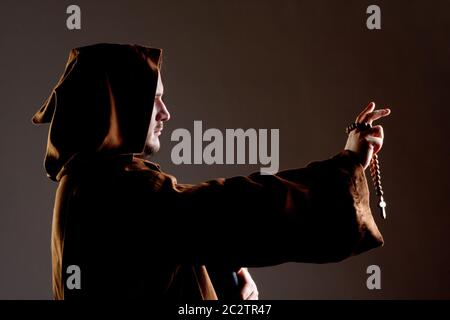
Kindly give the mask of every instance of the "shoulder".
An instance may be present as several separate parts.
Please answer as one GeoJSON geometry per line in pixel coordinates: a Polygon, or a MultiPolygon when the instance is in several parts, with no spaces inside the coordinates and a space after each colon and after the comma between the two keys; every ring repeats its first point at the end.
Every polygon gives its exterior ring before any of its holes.
{"type": "Polygon", "coordinates": [[[135,157],[130,161],[124,168],[125,175],[153,185],[155,189],[164,186],[162,185],[170,186],[174,186],[178,183],[175,177],[162,171],[160,165],[156,163],[150,161],[135,157]]]}

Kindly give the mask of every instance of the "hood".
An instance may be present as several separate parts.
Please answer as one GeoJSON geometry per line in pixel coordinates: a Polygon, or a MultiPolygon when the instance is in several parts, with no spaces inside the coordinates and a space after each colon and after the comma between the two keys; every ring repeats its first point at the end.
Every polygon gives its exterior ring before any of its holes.
{"type": "Polygon", "coordinates": [[[56,182],[58,174],[69,160],[80,154],[87,156],[114,156],[124,154],[140,153],[143,151],[151,118],[161,60],[162,50],[138,45],[108,44],[96,44],[88,46],[72,49],[63,74],[47,99],[31,121],[36,124],[50,123],[44,166],[49,177],[56,182]]]}

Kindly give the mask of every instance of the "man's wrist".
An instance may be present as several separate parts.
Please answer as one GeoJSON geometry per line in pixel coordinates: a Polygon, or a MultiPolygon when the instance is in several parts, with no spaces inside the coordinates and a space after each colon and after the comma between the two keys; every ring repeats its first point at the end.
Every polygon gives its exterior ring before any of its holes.
{"type": "Polygon", "coordinates": [[[363,158],[356,152],[352,150],[346,149],[343,150],[343,151],[350,159],[350,161],[356,165],[359,165],[365,170],[364,166],[365,162],[363,158]]]}

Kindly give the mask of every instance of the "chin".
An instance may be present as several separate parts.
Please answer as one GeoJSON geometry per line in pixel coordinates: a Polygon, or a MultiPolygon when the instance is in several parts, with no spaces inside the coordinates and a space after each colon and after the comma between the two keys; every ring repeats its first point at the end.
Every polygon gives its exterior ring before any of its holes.
{"type": "Polygon", "coordinates": [[[143,152],[146,158],[149,157],[159,151],[160,147],[159,141],[152,143],[148,143],[145,145],[144,152],[143,152]]]}
{"type": "Polygon", "coordinates": [[[151,143],[150,148],[155,152],[159,151],[160,147],[160,143],[159,138],[155,137],[155,140],[151,143]]]}

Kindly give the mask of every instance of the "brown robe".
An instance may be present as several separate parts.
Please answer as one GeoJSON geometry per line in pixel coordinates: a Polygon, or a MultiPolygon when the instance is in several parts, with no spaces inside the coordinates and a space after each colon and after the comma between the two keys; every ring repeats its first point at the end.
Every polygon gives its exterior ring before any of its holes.
{"type": "Polygon", "coordinates": [[[178,184],[174,177],[160,171],[159,165],[132,156],[143,151],[153,104],[160,61],[161,50],[132,45],[99,44],[72,50],[64,74],[47,100],[33,119],[33,123],[50,123],[45,166],[48,176],[59,183],[56,195],[52,231],[53,289],[55,299],[90,298],[162,298],[182,300],[214,299],[219,295],[208,274],[211,266],[229,266],[231,270],[241,266],[254,267],[269,266],[287,262],[307,262],[318,263],[335,262],[382,245],[383,240],[370,212],[368,187],[362,166],[351,151],[343,151],[331,159],[312,163],[305,168],[282,171],[275,175],[252,174],[246,177],[221,178],[196,185],[178,184]],[[81,269],[81,289],[67,289],[68,268],[73,264],[81,269]]]}
{"type": "Polygon", "coordinates": [[[254,267],[269,266],[286,262],[312,262],[316,263],[335,262],[381,245],[383,241],[371,214],[368,189],[362,166],[349,151],[344,151],[331,159],[313,163],[305,168],[283,171],[274,176],[256,173],[249,176],[214,180],[196,185],[178,184],[175,178],[160,171],[155,164],[127,155],[109,159],[75,158],[61,171],[54,213],[52,241],[54,292],[56,298],[71,298],[118,297],[137,298],[214,299],[215,293],[205,267],[212,263],[254,267]],[[72,264],[80,266],[82,273],[82,290],[64,290],[67,267],[72,264]]]}

